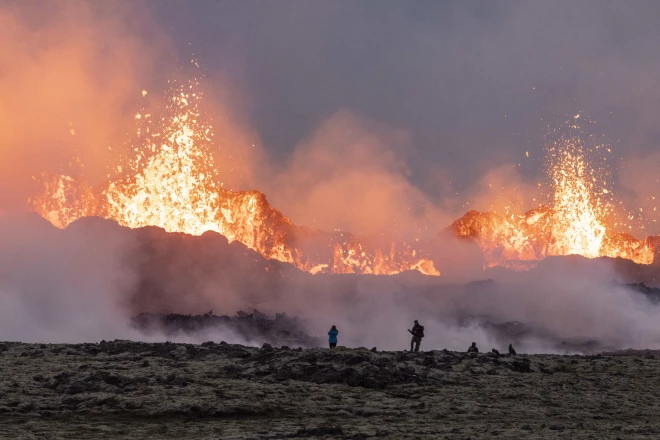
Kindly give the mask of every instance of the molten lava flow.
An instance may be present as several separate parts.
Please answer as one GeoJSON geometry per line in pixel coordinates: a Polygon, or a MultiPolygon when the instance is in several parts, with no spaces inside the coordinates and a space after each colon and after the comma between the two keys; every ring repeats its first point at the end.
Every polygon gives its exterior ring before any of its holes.
{"type": "Polygon", "coordinates": [[[99,216],[116,220],[119,224],[130,227],[158,226],[168,231],[200,235],[208,230],[223,234],[230,241],[238,241],[267,258],[289,263],[312,273],[347,273],[394,274],[413,269],[428,275],[440,275],[431,261],[407,243],[390,239],[362,237],[338,233],[330,234],[296,226],[268,203],[264,195],[256,191],[227,191],[219,183],[211,152],[213,134],[212,127],[204,122],[199,110],[201,95],[196,90],[196,82],[185,86],[175,87],[160,119],[148,114],[137,114],[139,144],[135,150],[135,158],[126,166],[134,172],[127,177],[108,182],[104,187],[94,190],[85,183],[66,176],[41,175],[44,192],[30,201],[34,210],[57,226],[63,228],[76,219],[86,216],[99,216]]]}
{"type": "Polygon", "coordinates": [[[553,190],[552,207],[543,206],[521,215],[505,216],[495,213],[480,213],[472,210],[449,227],[455,235],[472,238],[478,243],[484,254],[487,266],[503,265],[511,268],[523,270],[531,266],[519,262],[539,260],[547,256],[570,255],[580,255],[590,258],[602,256],[626,258],[642,264],[652,264],[657,241],[652,236],[640,241],[628,234],[614,232],[606,226],[606,219],[612,211],[611,205],[601,196],[611,193],[605,186],[606,176],[604,172],[590,167],[587,158],[588,149],[577,136],[567,137],[562,136],[548,148],[547,168],[553,190]]]}

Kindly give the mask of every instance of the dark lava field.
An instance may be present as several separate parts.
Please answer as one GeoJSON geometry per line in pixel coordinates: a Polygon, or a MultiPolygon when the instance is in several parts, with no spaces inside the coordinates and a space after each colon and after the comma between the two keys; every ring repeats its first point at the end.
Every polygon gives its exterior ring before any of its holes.
{"type": "Polygon", "coordinates": [[[660,438],[660,403],[657,398],[660,375],[659,353],[650,351],[623,351],[585,356],[468,354],[447,351],[409,352],[382,352],[371,349],[296,349],[266,345],[260,348],[209,342],[202,344],[144,343],[119,341],[75,345],[0,343],[0,438],[7,439],[276,439],[297,438],[365,439],[372,438],[399,439],[437,438],[458,439],[508,438],[513,439],[613,439],[660,438]]]}

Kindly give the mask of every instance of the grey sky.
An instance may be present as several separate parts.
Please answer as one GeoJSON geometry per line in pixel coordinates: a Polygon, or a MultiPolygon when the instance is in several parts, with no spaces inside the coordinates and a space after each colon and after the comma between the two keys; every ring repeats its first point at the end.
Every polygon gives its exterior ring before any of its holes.
{"type": "MultiPolygon", "coordinates": [[[[435,231],[471,207],[496,210],[512,201],[503,187],[515,187],[517,193],[536,196],[541,175],[543,134],[578,113],[598,123],[589,127],[590,134],[608,139],[614,144],[610,163],[622,169],[617,197],[630,209],[651,213],[660,198],[660,162],[658,116],[660,112],[660,3],[653,1],[331,1],[285,0],[259,1],[176,0],[94,1],[0,0],[0,86],[0,153],[0,207],[19,206],[34,193],[32,176],[43,172],[81,173],[95,185],[106,179],[116,155],[107,146],[130,145],[135,113],[147,105],[157,106],[171,78],[177,78],[194,56],[206,74],[205,90],[219,141],[214,147],[228,189],[261,189],[276,207],[297,222],[331,229],[361,227],[374,214],[364,201],[379,205],[381,218],[405,211],[435,231]],[[83,171],[61,169],[79,153],[85,166],[83,171]],[[364,212],[345,222],[359,206],[364,212]],[[149,90],[146,100],[139,92],[149,90]]],[[[392,224],[409,225],[404,219],[392,219],[392,224]]],[[[526,197],[526,208],[538,202],[526,197]]]]}
{"type": "Polygon", "coordinates": [[[423,1],[258,1],[173,0],[147,3],[184,58],[194,53],[207,71],[222,70],[248,99],[248,118],[270,152],[281,158],[285,156],[324,119],[345,107],[369,118],[408,131],[416,152],[408,158],[413,172],[410,178],[432,196],[441,190],[433,177],[438,168],[446,169],[455,183],[465,186],[497,163],[522,161],[526,150],[539,152],[545,122],[559,122],[572,113],[583,112],[600,123],[597,131],[613,140],[621,155],[651,151],[657,147],[660,133],[656,119],[660,109],[660,25],[660,3],[649,1],[554,1],[550,2],[486,1],[455,2],[423,1]]]}

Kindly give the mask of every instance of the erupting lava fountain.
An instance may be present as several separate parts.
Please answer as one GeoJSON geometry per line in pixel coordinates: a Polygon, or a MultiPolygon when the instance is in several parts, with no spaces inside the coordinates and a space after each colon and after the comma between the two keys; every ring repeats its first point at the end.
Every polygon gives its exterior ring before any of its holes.
{"type": "MultiPolygon", "coordinates": [[[[598,150],[610,150],[604,145],[589,146],[583,140],[587,136],[575,134],[561,134],[547,146],[546,169],[552,187],[551,206],[541,206],[522,215],[504,215],[492,212],[481,213],[472,210],[448,227],[455,235],[470,238],[478,243],[484,255],[487,266],[503,266],[523,270],[534,265],[534,261],[541,260],[547,256],[580,255],[588,258],[605,257],[620,257],[642,264],[653,264],[656,250],[660,242],[660,237],[649,236],[640,241],[628,233],[614,231],[608,224],[624,226],[623,222],[614,220],[616,213],[607,184],[610,176],[606,169],[591,166],[588,158],[598,155],[598,150]]],[[[558,131],[579,132],[579,126],[573,125],[558,131]]]]}
{"type": "MultiPolygon", "coordinates": [[[[63,228],[76,219],[87,216],[98,216],[115,220],[120,224],[132,228],[156,226],[168,231],[199,235],[207,231],[216,231],[231,241],[237,240],[267,258],[289,263],[312,273],[341,273],[394,274],[409,270],[416,270],[427,275],[441,275],[432,260],[418,243],[410,244],[384,235],[361,237],[348,233],[329,233],[295,225],[285,216],[269,204],[263,194],[257,191],[231,191],[223,189],[210,150],[214,134],[211,125],[205,123],[198,107],[202,94],[197,92],[198,82],[172,87],[162,117],[156,118],[149,114],[137,114],[139,147],[126,168],[134,171],[128,177],[110,181],[95,189],[84,181],[63,175],[41,174],[43,192],[29,201],[32,209],[58,227],[63,228]]],[[[639,240],[626,233],[615,232],[606,226],[613,207],[606,199],[605,177],[589,165],[587,158],[588,149],[579,136],[560,136],[548,149],[547,171],[552,182],[552,206],[542,206],[523,215],[504,215],[500,213],[471,211],[448,227],[454,235],[474,240],[483,252],[487,266],[501,265],[522,270],[546,256],[576,254],[591,258],[602,256],[626,258],[642,264],[652,264],[659,241],[658,236],[639,240]]]]}
{"type": "Polygon", "coordinates": [[[88,216],[98,216],[112,219],[127,227],[159,226],[167,231],[199,235],[207,231],[216,231],[231,241],[237,240],[267,258],[293,264],[300,269],[314,273],[347,273],[392,274],[414,269],[428,275],[440,275],[430,260],[422,256],[419,250],[407,243],[382,236],[358,237],[349,233],[327,233],[295,225],[279,211],[270,206],[263,194],[257,191],[231,191],[223,189],[210,151],[213,135],[212,127],[202,122],[204,118],[199,109],[200,93],[196,91],[198,83],[194,82],[170,89],[170,98],[159,120],[148,114],[137,114],[136,118],[141,125],[137,133],[140,143],[128,168],[136,171],[131,177],[109,182],[100,188],[93,188],[85,182],[68,176],[43,174],[40,178],[44,191],[29,201],[32,209],[58,227],[63,228],[76,219],[88,216]]]}

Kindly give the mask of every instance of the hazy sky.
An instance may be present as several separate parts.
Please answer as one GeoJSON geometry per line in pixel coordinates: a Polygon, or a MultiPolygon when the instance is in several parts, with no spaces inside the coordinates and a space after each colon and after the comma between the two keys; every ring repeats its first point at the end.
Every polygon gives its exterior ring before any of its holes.
{"type": "MultiPolygon", "coordinates": [[[[0,213],[25,208],[27,199],[38,193],[38,173],[68,174],[94,185],[131,174],[115,165],[122,153],[150,146],[158,132],[136,139],[136,114],[162,109],[170,79],[191,79],[190,60],[196,58],[204,75],[205,105],[216,135],[212,149],[220,177],[229,189],[257,189],[296,224],[327,230],[371,234],[385,231],[404,232],[407,240],[432,237],[470,208],[506,207],[516,196],[529,205],[542,175],[542,147],[546,133],[578,113],[593,121],[586,134],[611,140],[618,199],[645,218],[657,220],[655,229],[630,230],[639,236],[660,231],[654,198],[660,196],[660,2],[656,0],[531,1],[363,0],[0,0],[0,213]]],[[[0,234],[0,257],[10,278],[0,293],[0,322],[19,339],[70,338],[72,334],[101,339],[107,329],[116,330],[114,304],[140,280],[123,253],[133,245],[99,230],[98,235],[59,235],[54,239],[9,221],[0,234]],[[36,330],[23,324],[36,321],[50,324],[36,330]]],[[[597,334],[622,346],[655,346],[657,331],[656,309],[591,282],[595,275],[576,269],[574,278],[562,266],[511,289],[476,305],[491,313],[495,297],[503,320],[527,318],[568,335],[597,334]]],[[[408,320],[406,309],[384,299],[383,290],[358,283],[354,288],[365,300],[356,305],[343,297],[337,315],[389,329],[398,318],[408,320]],[[376,321],[361,319],[366,309],[376,321]]],[[[292,296],[298,309],[278,310],[307,316],[310,290],[304,285],[292,296]]],[[[81,207],[67,200],[47,211],[74,211],[81,207]]],[[[454,266],[463,265],[461,254],[443,246],[438,252],[451,254],[454,266]]],[[[316,300],[313,312],[327,316],[327,308],[316,300]]],[[[608,281],[615,277],[607,267],[599,277],[608,281]]],[[[154,118],[171,125],[172,116],[154,118]]],[[[444,338],[454,334],[439,327],[444,338]]],[[[260,232],[262,222],[249,223],[260,232]]]]}
{"type": "MultiPolygon", "coordinates": [[[[88,168],[105,172],[107,147],[118,143],[116,133],[128,133],[142,87],[159,96],[175,65],[184,66],[194,57],[207,77],[207,96],[223,105],[216,131],[242,149],[256,138],[262,153],[244,159],[247,164],[263,158],[281,171],[296,165],[314,168],[320,155],[299,150],[311,139],[333,151],[335,143],[346,149],[334,155],[328,183],[345,161],[355,175],[343,186],[364,187],[387,181],[400,190],[399,200],[415,200],[408,209],[432,205],[451,217],[462,203],[477,194],[485,176],[500,183],[512,176],[513,185],[534,184],[541,178],[543,134],[578,113],[596,122],[588,131],[613,142],[612,163],[622,169],[621,194],[629,205],[660,192],[660,185],[653,176],[660,170],[660,128],[656,120],[660,110],[660,5],[657,1],[329,1],[287,0],[257,1],[177,0],[105,2],[27,0],[23,2],[0,0],[0,35],[6,43],[0,49],[0,156],[0,187],[26,186],[37,171],[63,161],[55,152],[85,151],[88,168]],[[378,179],[359,180],[356,176],[369,164],[369,154],[378,168],[378,179]],[[353,144],[362,147],[364,133],[377,146],[352,155],[353,144]],[[340,142],[353,132],[359,134],[349,144],[340,142]],[[75,150],[63,145],[77,142],[75,150]]],[[[324,212],[311,219],[301,215],[311,208],[303,203],[296,209],[290,199],[302,198],[276,178],[271,189],[264,182],[262,165],[251,172],[255,182],[284,213],[305,222],[315,222],[324,212]]],[[[29,191],[0,190],[0,209],[25,199],[29,191]]],[[[304,196],[318,200],[319,191],[304,196]]],[[[371,197],[366,192],[353,205],[371,197]]],[[[644,201],[645,213],[653,208],[644,201]]]]}
{"type": "Polygon", "coordinates": [[[194,0],[147,2],[183,57],[193,52],[207,70],[223,70],[249,101],[249,118],[269,151],[285,156],[323,120],[345,107],[369,118],[408,131],[415,153],[408,158],[413,180],[433,195],[438,168],[448,170],[453,181],[468,184],[497,163],[523,161],[526,150],[538,153],[545,122],[556,123],[580,112],[600,123],[594,134],[608,136],[622,155],[654,151],[660,143],[660,128],[655,120],[660,112],[660,3],[652,1],[621,2],[617,1],[360,1],[236,1],[194,0]]]}

